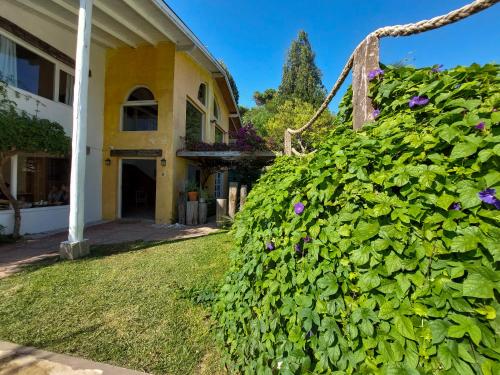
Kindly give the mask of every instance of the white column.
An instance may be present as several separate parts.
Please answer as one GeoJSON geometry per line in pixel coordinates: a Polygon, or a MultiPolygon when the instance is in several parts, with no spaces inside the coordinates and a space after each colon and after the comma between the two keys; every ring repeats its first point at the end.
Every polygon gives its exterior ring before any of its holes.
{"type": "Polygon", "coordinates": [[[80,0],[78,23],[77,44],[76,55],[73,112],[72,152],[71,165],[70,196],[69,230],[68,241],[71,244],[83,241],[84,217],[84,201],[86,158],[87,126],[87,109],[89,70],[89,57],[91,28],[92,8],[93,0],[80,0]]]}
{"type": "Polygon", "coordinates": [[[10,192],[12,196],[16,199],[17,199],[17,192],[18,162],[18,155],[15,155],[11,157],[11,161],[10,182],[10,192]]]}

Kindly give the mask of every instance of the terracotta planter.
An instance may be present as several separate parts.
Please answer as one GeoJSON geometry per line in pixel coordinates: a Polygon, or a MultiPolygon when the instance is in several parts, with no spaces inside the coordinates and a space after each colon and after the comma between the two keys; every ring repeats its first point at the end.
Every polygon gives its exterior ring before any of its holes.
{"type": "Polygon", "coordinates": [[[194,191],[190,192],[187,192],[189,202],[190,201],[197,201],[198,199],[198,192],[194,191]]]}

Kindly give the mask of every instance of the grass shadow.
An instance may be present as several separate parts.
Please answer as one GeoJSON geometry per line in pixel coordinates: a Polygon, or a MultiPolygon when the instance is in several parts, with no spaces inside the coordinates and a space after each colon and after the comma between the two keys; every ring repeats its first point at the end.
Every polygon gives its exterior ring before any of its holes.
{"type": "MultiPolygon", "coordinates": [[[[222,229],[216,232],[207,234],[202,236],[176,239],[170,240],[148,241],[141,240],[118,243],[97,245],[92,245],[90,248],[90,255],[76,260],[72,260],[71,262],[75,262],[84,261],[90,259],[96,259],[131,252],[139,251],[167,244],[178,243],[199,238],[222,234],[229,231],[222,229]]],[[[53,256],[20,266],[20,271],[6,277],[14,276],[19,273],[30,273],[62,261],[58,256],[53,256]]]]}

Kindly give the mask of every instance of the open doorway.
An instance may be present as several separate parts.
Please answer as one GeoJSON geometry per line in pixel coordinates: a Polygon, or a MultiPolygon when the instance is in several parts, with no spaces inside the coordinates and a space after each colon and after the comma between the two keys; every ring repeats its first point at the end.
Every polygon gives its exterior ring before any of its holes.
{"type": "Polygon", "coordinates": [[[140,159],[122,159],[121,198],[121,218],[155,219],[156,189],[156,160],[140,159]]]}

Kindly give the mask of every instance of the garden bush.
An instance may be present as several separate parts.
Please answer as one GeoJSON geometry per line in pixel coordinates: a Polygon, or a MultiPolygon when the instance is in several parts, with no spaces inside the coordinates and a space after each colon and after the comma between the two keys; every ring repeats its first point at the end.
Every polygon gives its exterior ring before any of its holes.
{"type": "Polygon", "coordinates": [[[344,98],[332,133],[313,154],[302,158],[282,157],[265,173],[249,195],[244,209],[237,216],[234,228],[237,246],[232,256],[232,265],[214,307],[219,339],[224,346],[228,367],[235,372],[252,374],[297,373],[337,374],[500,374],[500,360],[500,230],[498,224],[500,209],[500,132],[500,85],[498,65],[472,66],[443,71],[439,68],[384,67],[384,71],[371,72],[370,92],[376,107],[375,120],[356,133],[351,128],[350,91],[344,98]]]}

